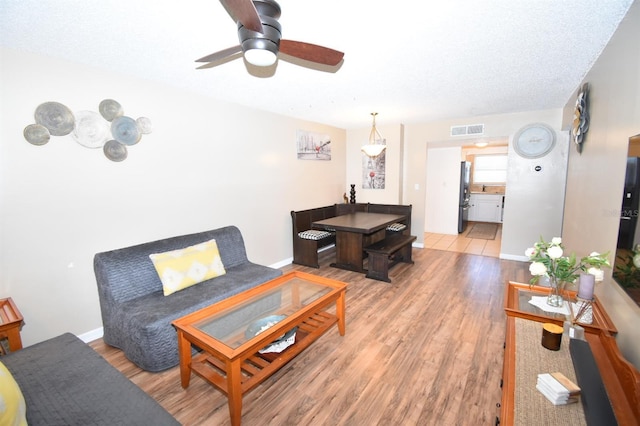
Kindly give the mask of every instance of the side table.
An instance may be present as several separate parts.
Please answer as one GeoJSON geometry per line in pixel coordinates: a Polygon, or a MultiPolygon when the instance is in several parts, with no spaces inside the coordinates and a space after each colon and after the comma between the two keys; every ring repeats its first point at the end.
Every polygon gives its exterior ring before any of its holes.
{"type": "MultiPolygon", "coordinates": [[[[504,305],[506,316],[514,316],[540,322],[551,322],[563,327],[563,322],[567,320],[571,320],[571,316],[562,314],[546,312],[528,303],[532,296],[546,296],[549,292],[549,287],[531,286],[525,283],[509,282],[505,288],[504,305]]],[[[601,305],[596,296],[592,304],[593,318],[591,324],[586,324],[579,321],[578,324],[584,328],[585,332],[598,334],[602,329],[614,335],[617,333],[617,329],[608,315],[601,305]]],[[[565,300],[574,300],[576,296],[576,292],[564,291],[565,300]]]]}
{"type": "Polygon", "coordinates": [[[23,317],[11,297],[8,298],[0,299],[0,338],[7,338],[9,345],[9,350],[12,352],[22,349],[22,343],[20,333],[20,329],[23,323],[23,317]]]}
{"type": "MultiPolygon", "coordinates": [[[[548,288],[532,287],[525,283],[507,282],[504,304],[506,319],[505,351],[501,384],[502,394],[500,405],[500,417],[496,419],[496,424],[505,425],[521,424],[515,417],[531,407],[531,398],[526,399],[526,404],[519,404],[516,395],[518,386],[524,386],[518,380],[518,372],[522,373],[522,369],[536,368],[536,373],[549,372],[549,367],[538,367],[542,356],[535,356],[530,360],[533,350],[518,344],[518,339],[528,334],[535,340],[534,347],[546,355],[560,355],[560,353],[540,349],[541,323],[550,322],[560,325],[569,318],[563,314],[551,314],[541,310],[528,303],[532,295],[542,295],[548,293],[548,288]],[[518,322],[521,327],[534,327],[534,332],[518,330],[518,322]]],[[[585,328],[585,338],[592,352],[612,408],[619,424],[624,425],[639,425],[640,413],[639,397],[640,393],[640,372],[620,354],[614,335],[618,332],[612,321],[596,297],[593,304],[593,322],[589,324],[579,324],[585,328]]],[[[556,407],[545,402],[548,410],[569,410],[576,407],[562,406],[556,407]]],[[[538,416],[535,418],[545,424],[560,424],[550,422],[544,423],[542,410],[537,410],[538,416]]],[[[571,368],[567,367],[565,372],[573,379],[571,368]]],[[[570,299],[576,295],[568,291],[567,295],[570,299]]],[[[532,388],[532,384],[524,385],[528,389],[532,388]]],[[[566,345],[564,337],[561,345],[566,345]]],[[[533,392],[539,400],[541,397],[533,392]]]]}

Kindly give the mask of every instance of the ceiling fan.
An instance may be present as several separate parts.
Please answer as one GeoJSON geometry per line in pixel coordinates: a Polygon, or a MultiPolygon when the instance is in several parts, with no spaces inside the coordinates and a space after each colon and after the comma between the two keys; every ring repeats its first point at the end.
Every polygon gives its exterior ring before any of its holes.
{"type": "Polygon", "coordinates": [[[210,68],[236,58],[241,51],[247,63],[261,67],[267,67],[272,65],[276,62],[279,52],[290,56],[317,64],[334,67],[342,61],[344,53],[331,49],[313,44],[296,41],[281,39],[281,26],[278,20],[281,13],[281,8],[275,0],[220,0],[222,4],[230,15],[237,23],[240,44],[200,58],[195,61],[208,63],[197,69],[210,68]]]}

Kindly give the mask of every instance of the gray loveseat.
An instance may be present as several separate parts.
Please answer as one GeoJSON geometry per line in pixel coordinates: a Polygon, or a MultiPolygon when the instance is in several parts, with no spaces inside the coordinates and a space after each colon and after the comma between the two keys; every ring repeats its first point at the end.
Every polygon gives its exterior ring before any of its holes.
{"type": "Polygon", "coordinates": [[[248,260],[242,235],[237,226],[228,227],[187,235],[179,236],[96,254],[94,258],[94,267],[98,289],[104,330],[104,342],[110,345],[122,349],[127,358],[143,369],[150,371],[160,371],[178,365],[177,334],[170,322],[187,314],[282,275],[280,270],[253,263],[248,260]],[[190,287],[167,296],[163,295],[162,284],[149,255],[183,248],[207,241],[215,238],[226,274],[190,287]]]}
{"type": "Polygon", "coordinates": [[[27,423],[32,426],[45,425],[133,425],[145,426],[150,425],[167,426],[180,425],[165,409],[107,362],[95,351],[75,336],[69,333],[61,335],[25,348],[2,357],[1,359],[17,383],[25,399],[27,423]]]}

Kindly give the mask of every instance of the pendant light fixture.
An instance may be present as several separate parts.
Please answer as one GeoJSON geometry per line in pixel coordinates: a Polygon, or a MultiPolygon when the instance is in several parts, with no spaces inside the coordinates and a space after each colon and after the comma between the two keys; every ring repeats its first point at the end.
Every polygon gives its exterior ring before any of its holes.
{"type": "Polygon", "coordinates": [[[362,146],[361,150],[369,157],[374,158],[378,156],[383,152],[386,147],[386,141],[382,137],[376,128],[376,124],[375,120],[377,113],[371,113],[373,120],[372,128],[369,137],[368,144],[362,146]]]}

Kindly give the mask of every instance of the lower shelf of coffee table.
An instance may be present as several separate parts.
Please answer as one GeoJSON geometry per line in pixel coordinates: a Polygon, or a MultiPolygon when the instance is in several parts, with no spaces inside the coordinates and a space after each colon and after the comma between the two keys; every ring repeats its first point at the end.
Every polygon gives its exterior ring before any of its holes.
{"type": "MultiPolygon", "coordinates": [[[[270,376],[309,346],[335,324],[338,320],[337,316],[326,312],[319,312],[306,319],[301,323],[297,325],[297,329],[295,343],[279,353],[260,354],[259,352],[249,356],[241,362],[242,377],[241,382],[242,394],[246,393],[270,376]]],[[[193,357],[191,367],[192,371],[210,383],[226,395],[229,389],[225,362],[210,354],[203,352],[193,357]]]]}

